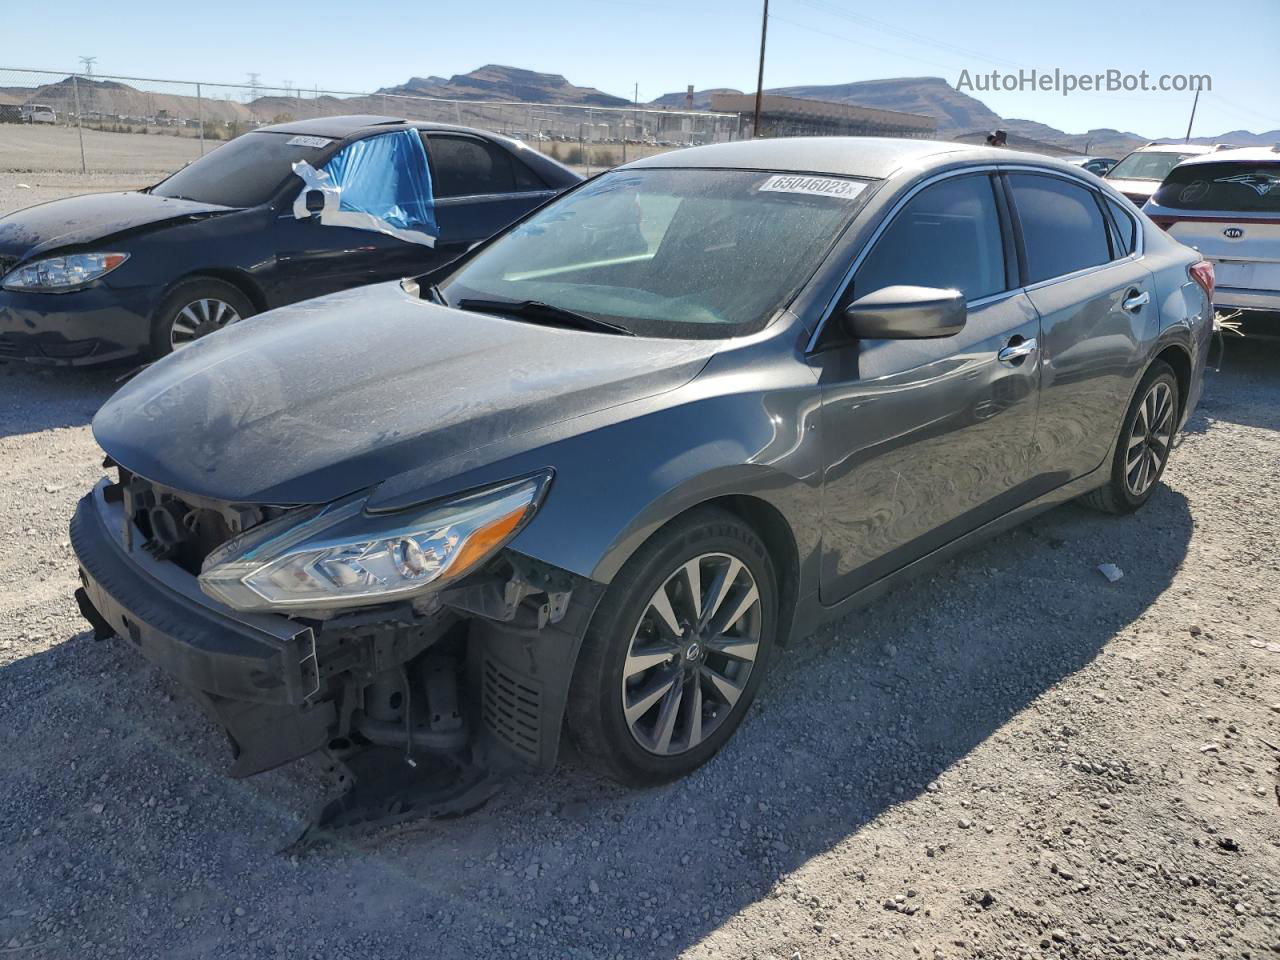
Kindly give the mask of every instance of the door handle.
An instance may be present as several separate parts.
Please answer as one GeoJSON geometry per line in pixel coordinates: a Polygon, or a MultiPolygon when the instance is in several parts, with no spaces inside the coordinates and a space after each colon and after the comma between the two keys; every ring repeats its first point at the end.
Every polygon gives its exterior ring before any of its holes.
{"type": "Polygon", "coordinates": [[[1149,292],[1143,291],[1144,292],[1132,294],[1125,299],[1122,303],[1123,309],[1130,312],[1135,312],[1150,302],[1150,296],[1149,292]]]}
{"type": "Polygon", "coordinates": [[[1031,338],[1015,344],[1010,344],[999,351],[997,357],[1000,362],[1012,363],[1035,352],[1038,346],[1036,338],[1031,338]]]}

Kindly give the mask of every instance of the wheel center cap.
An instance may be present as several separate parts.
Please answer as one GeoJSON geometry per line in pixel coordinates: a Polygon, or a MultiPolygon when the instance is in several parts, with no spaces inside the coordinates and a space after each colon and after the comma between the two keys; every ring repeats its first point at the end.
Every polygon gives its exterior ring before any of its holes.
{"type": "Polygon", "coordinates": [[[688,661],[697,661],[701,656],[701,646],[699,642],[695,641],[689,644],[685,652],[685,659],[688,661]]]}

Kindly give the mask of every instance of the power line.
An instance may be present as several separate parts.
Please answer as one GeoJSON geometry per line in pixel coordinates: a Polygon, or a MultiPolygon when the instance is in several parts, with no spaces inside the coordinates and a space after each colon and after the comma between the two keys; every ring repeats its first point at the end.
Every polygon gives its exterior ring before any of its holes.
{"type": "Polygon", "coordinates": [[[85,76],[92,76],[92,68],[97,58],[96,56],[82,56],[78,58],[84,67],[85,76]]]}
{"type": "Polygon", "coordinates": [[[884,33],[949,52],[958,54],[984,62],[1025,69],[1026,65],[937,39],[905,29],[877,19],[849,11],[829,0],[796,0],[813,8],[884,33]]]}
{"type": "Polygon", "coordinates": [[[772,14],[770,19],[801,29],[807,30],[828,38],[846,42],[895,57],[913,60],[948,71],[958,69],[953,65],[945,64],[892,50],[863,41],[832,32],[826,29],[795,21],[772,14]]]}

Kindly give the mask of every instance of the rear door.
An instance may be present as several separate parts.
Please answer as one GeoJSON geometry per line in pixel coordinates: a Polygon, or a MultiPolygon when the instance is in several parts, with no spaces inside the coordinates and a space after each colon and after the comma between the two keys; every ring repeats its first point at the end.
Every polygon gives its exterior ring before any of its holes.
{"type": "Polygon", "coordinates": [[[967,297],[966,327],[954,336],[929,340],[867,340],[839,343],[813,356],[821,387],[824,460],[822,602],[832,604],[1024,502],[1037,410],[1039,321],[1020,285],[1008,223],[1002,227],[1003,196],[990,173],[950,175],[927,185],[903,203],[871,246],[827,324],[835,324],[847,302],[881,288],[898,284],[960,289],[967,297]]]}
{"type": "Polygon", "coordinates": [[[1248,162],[1207,162],[1182,165],[1173,171],[1153,199],[1152,218],[1180,242],[1192,247],[1214,263],[1216,276],[1215,303],[1225,307],[1250,307],[1273,310],[1280,309],[1280,156],[1274,161],[1248,162]]]}
{"type": "Polygon", "coordinates": [[[1027,295],[1041,317],[1040,404],[1033,458],[1033,479],[1038,494],[1094,470],[1106,458],[1143,367],[1140,344],[1154,337],[1159,328],[1153,279],[1142,260],[1137,220],[1116,204],[1121,220],[1115,220],[1102,193],[1081,180],[1049,172],[1009,169],[1005,177],[1019,232],[1027,295]]]}
{"type": "Polygon", "coordinates": [[[461,133],[425,133],[423,138],[430,159],[436,216],[440,232],[436,250],[436,263],[441,264],[456,257],[478,242],[488,238],[554,195],[556,191],[545,183],[527,166],[502,146],[478,136],[461,133]]]}

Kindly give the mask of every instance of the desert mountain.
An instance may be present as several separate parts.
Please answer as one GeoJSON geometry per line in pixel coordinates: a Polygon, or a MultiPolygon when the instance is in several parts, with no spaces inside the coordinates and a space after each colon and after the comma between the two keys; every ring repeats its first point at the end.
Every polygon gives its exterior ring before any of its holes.
{"type": "MultiPolygon", "coordinates": [[[[202,103],[185,93],[149,92],[114,80],[79,78],[78,85],[83,113],[122,117],[171,117],[193,119],[202,112],[206,120],[267,122],[292,116],[333,115],[343,113],[407,113],[423,119],[439,119],[440,106],[390,100],[395,95],[478,101],[489,100],[621,107],[630,102],[595,88],[573,85],[564,76],[493,64],[447,78],[428,74],[362,97],[309,96],[301,90],[301,99],[268,94],[249,101],[222,88],[206,87],[202,103]]],[[[1002,118],[976,98],[957,90],[941,77],[906,77],[828,85],[806,85],[772,88],[770,93],[928,115],[937,119],[939,138],[980,142],[987,131],[997,127],[1007,130],[1011,140],[1033,150],[1040,144],[1057,152],[1119,156],[1151,138],[1132,132],[1104,128],[1073,135],[1034,120],[1002,118]]],[[[37,87],[0,87],[0,104],[49,103],[62,115],[74,111],[74,92],[71,77],[37,87]]],[[[1257,134],[1238,130],[1215,136],[1194,137],[1191,142],[1269,146],[1280,141],[1280,129],[1257,134]]],[[[647,105],[667,109],[685,108],[686,93],[672,91],[647,105]]],[[[709,110],[714,93],[739,93],[729,88],[713,88],[694,92],[694,109],[709,110]]],[[[459,119],[456,110],[442,119],[459,119]]]]}
{"type": "Polygon", "coordinates": [[[377,90],[379,94],[421,96],[473,100],[503,100],[599,106],[626,106],[630,102],[623,98],[610,95],[591,87],[580,87],[570,83],[563,75],[543,73],[508,66],[489,64],[469,73],[455,75],[447,80],[439,77],[411,78],[406,84],[377,90]]]}
{"type": "Polygon", "coordinates": [[[1001,126],[1001,118],[978,99],[956,90],[944,79],[937,77],[910,77],[856,82],[844,84],[795,86],[769,89],[769,93],[927,115],[937,119],[939,136],[948,137],[953,134],[1001,126]]]}
{"type": "MultiPolygon", "coordinates": [[[[941,77],[906,77],[828,85],[804,85],[767,89],[769,93],[926,115],[937,119],[939,138],[981,142],[989,130],[1001,128],[1009,132],[1011,143],[1016,142],[1028,150],[1048,145],[1058,152],[1122,155],[1148,139],[1137,134],[1107,129],[1090,130],[1082,134],[1070,134],[1036,121],[1002,118],[978,99],[957,90],[941,77]]],[[[679,107],[685,103],[685,93],[670,93],[652,102],[654,106],[679,107]]],[[[694,106],[700,109],[708,108],[713,93],[736,91],[712,90],[694,92],[694,106]]]]}

